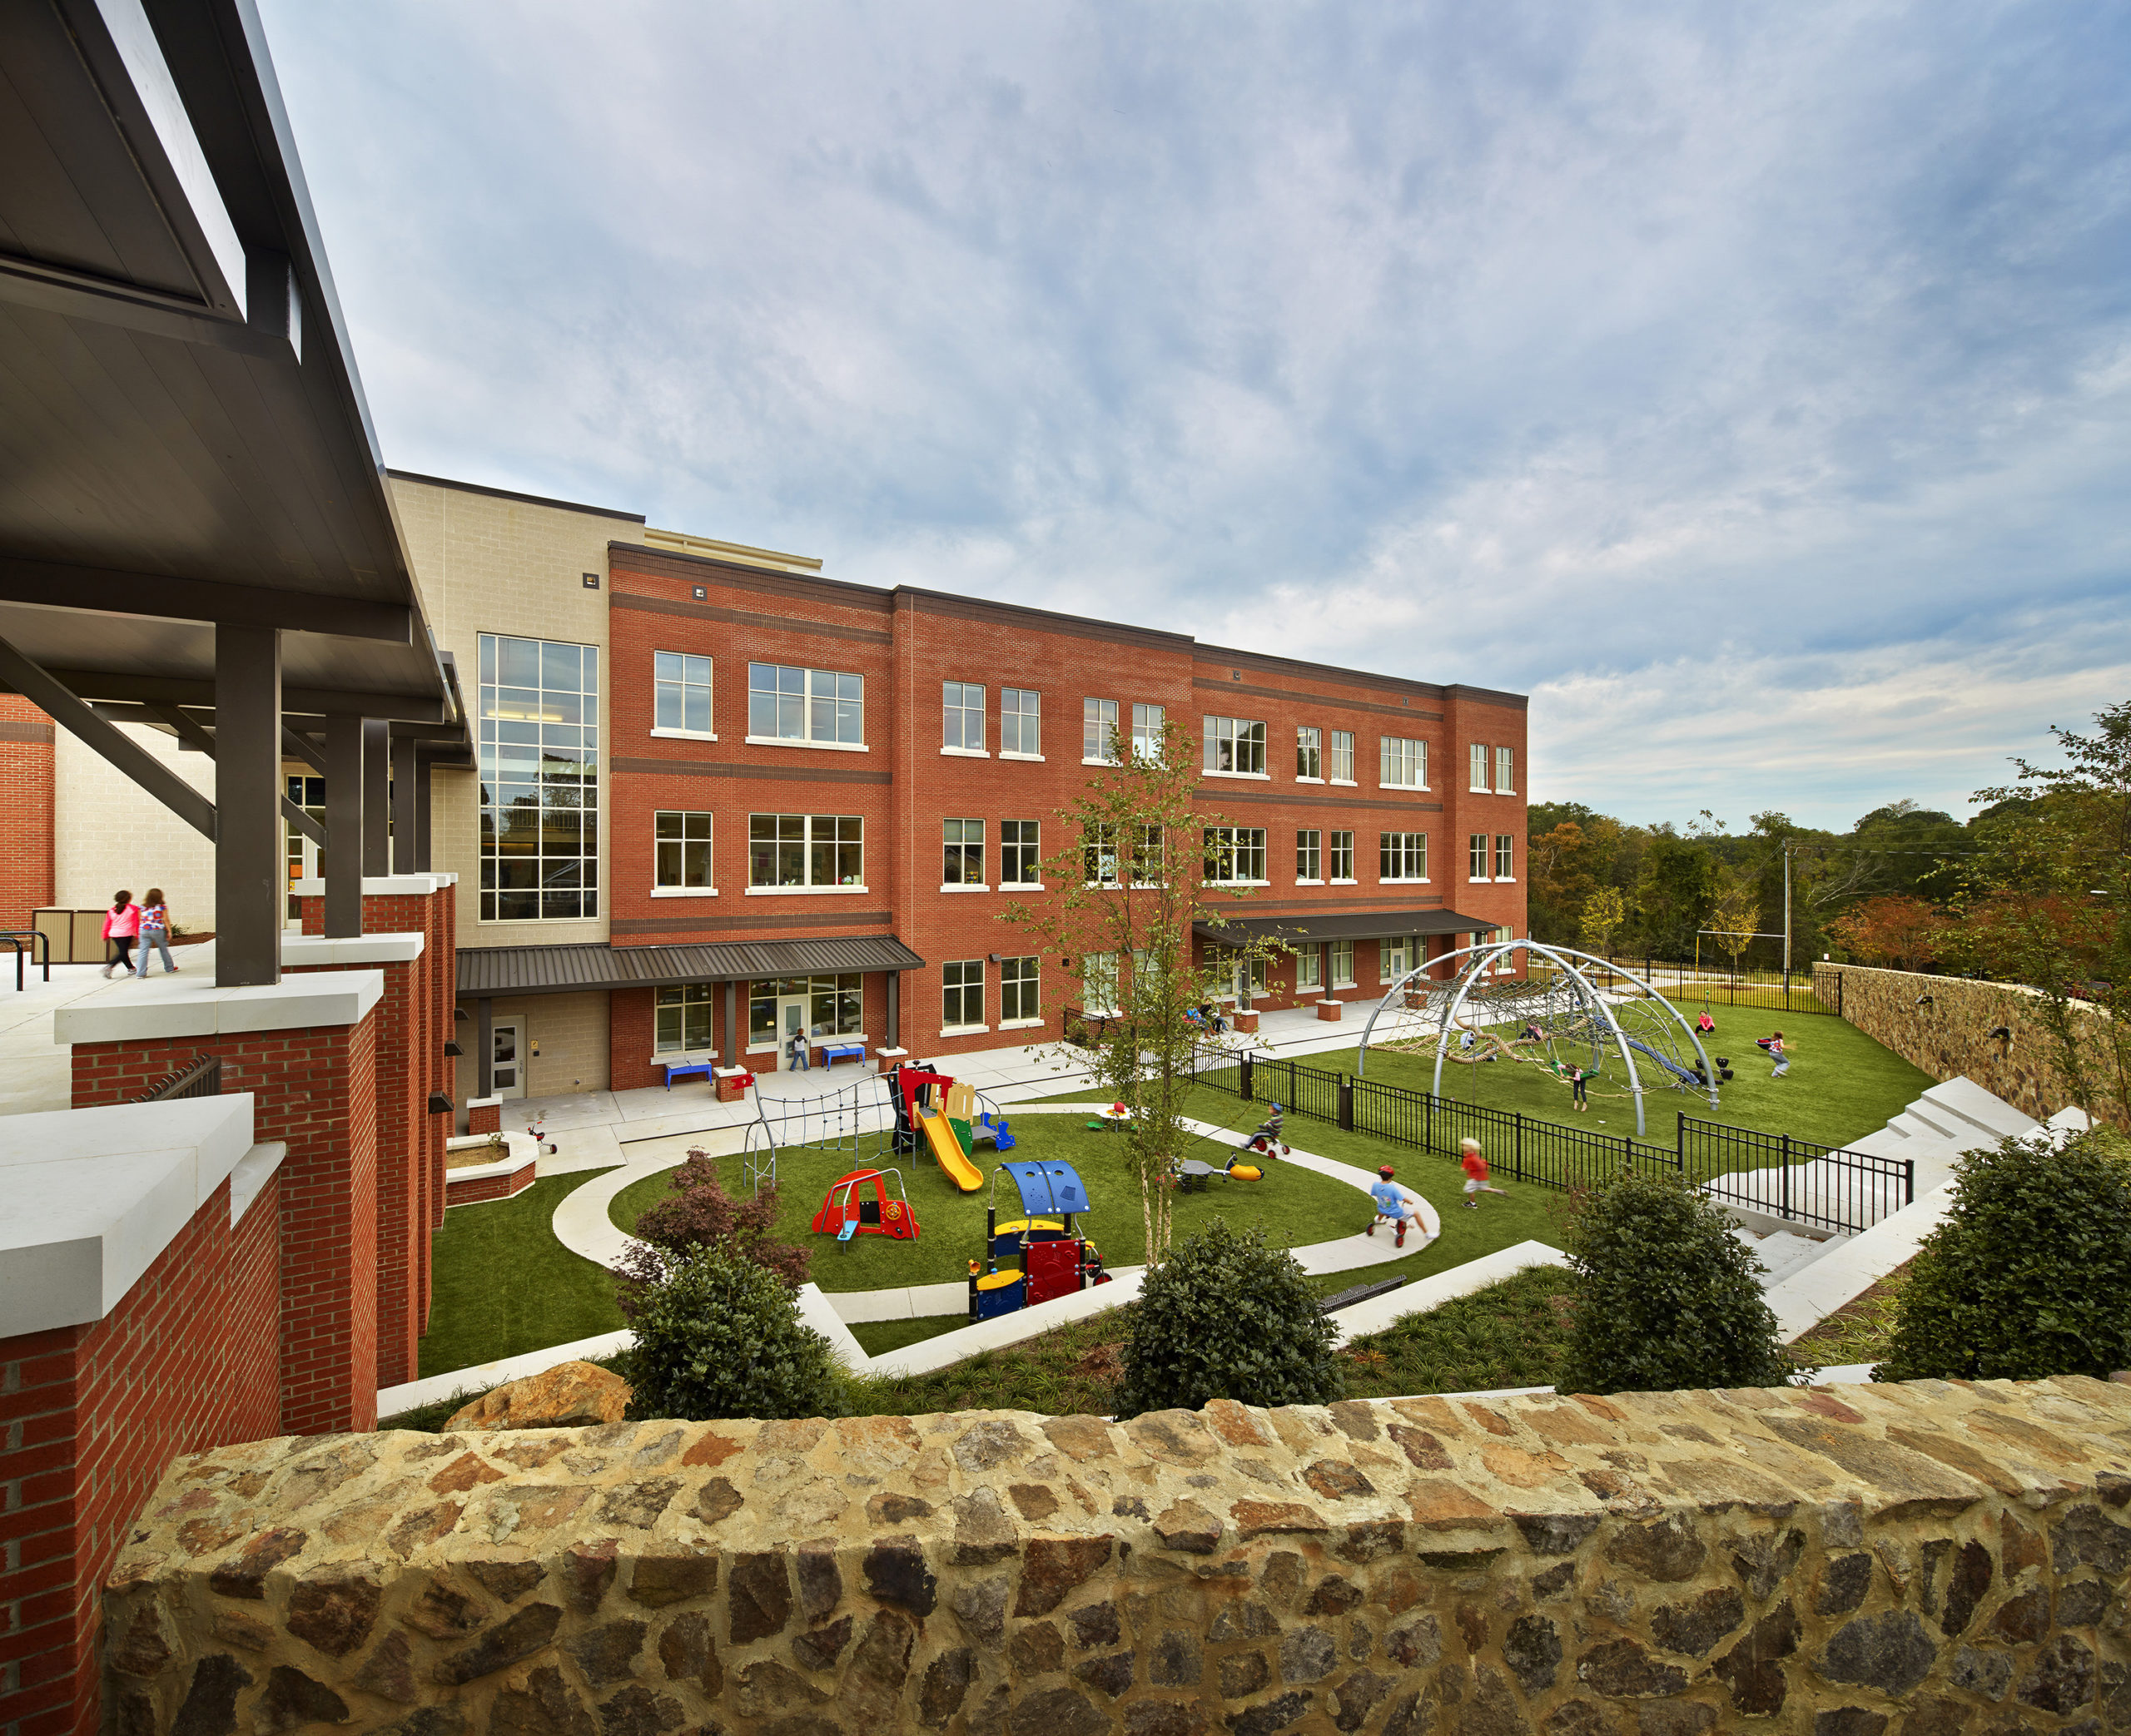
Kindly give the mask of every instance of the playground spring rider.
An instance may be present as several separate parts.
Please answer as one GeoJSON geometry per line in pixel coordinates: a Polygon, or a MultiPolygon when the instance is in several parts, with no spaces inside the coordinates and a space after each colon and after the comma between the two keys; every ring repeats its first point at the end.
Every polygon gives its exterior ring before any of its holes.
{"type": "Polygon", "coordinates": [[[921,1232],[916,1215],[907,1200],[900,1169],[860,1169],[842,1177],[831,1186],[810,1226],[816,1233],[834,1233],[840,1252],[858,1234],[880,1235],[896,1239],[917,1240],[921,1232]],[[882,1183],[886,1177],[894,1178],[896,1197],[889,1198],[882,1183]],[[870,1183],[871,1198],[860,1198],[860,1190],[870,1183]]]}
{"type": "Polygon", "coordinates": [[[1095,1244],[1076,1233],[1075,1218],[1089,1210],[1085,1187],[1072,1165],[1056,1161],[1007,1163],[995,1169],[987,1208],[986,1258],[969,1262],[969,1317],[972,1322],[1001,1317],[1110,1280],[1095,1244]],[[999,1176],[1006,1175],[1017,1188],[1022,1218],[1001,1223],[996,1217],[996,1188],[999,1176]]]}

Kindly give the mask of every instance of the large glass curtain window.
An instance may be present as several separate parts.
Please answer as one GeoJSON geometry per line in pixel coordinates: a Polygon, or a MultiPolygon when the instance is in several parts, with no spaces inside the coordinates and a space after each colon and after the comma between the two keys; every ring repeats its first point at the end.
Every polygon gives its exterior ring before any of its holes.
{"type": "Polygon", "coordinates": [[[597,916],[599,650],[594,647],[484,634],[479,640],[481,920],[504,921],[580,920],[597,916]]]}
{"type": "Polygon", "coordinates": [[[863,977],[858,973],[758,980],[747,985],[748,1011],[748,1047],[753,1050],[778,1046],[780,999],[802,999],[806,1002],[808,1034],[812,1036],[849,1036],[863,1034],[863,977]]]}
{"type": "Polygon", "coordinates": [[[661,1054],[678,1052],[706,1053],[711,1049],[715,984],[693,984],[663,988],[656,991],[654,1051],[661,1054]]]}

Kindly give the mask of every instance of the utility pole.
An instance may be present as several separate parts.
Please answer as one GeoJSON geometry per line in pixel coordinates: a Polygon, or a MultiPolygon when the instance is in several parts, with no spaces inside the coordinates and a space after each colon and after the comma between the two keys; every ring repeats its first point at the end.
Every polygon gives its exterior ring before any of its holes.
{"type": "Polygon", "coordinates": [[[1783,966],[1786,981],[1791,969],[1791,843],[1786,839],[1784,846],[1783,866],[1784,918],[1784,940],[1783,966]]]}

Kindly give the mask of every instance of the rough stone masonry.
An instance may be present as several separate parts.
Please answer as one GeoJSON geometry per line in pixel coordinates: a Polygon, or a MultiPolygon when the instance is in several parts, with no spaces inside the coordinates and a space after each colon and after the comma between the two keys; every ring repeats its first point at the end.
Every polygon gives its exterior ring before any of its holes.
{"type": "Polygon", "coordinates": [[[925,1730],[986,1736],[1272,1736],[1273,1732],[1665,1736],[1745,1729],[1847,1736],[2131,1729],[2126,1593],[2131,1550],[2131,1387],[2080,1379],[1472,1401],[1424,1398],[1263,1411],[1227,1402],[1117,1423],[1008,1412],[762,1423],[623,1423],[573,1431],[278,1438],[177,1460],[140,1519],[106,1590],[106,1729],[205,1736],[339,1726],[410,1736],[647,1736],[676,1732],[806,1736],[925,1730]]]}

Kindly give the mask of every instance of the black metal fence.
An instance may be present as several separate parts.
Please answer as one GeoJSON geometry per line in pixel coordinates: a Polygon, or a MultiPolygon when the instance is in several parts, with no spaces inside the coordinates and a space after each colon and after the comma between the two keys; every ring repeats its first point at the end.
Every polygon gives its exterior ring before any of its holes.
{"type": "Polygon", "coordinates": [[[1314,1067],[1294,1059],[1247,1053],[1211,1059],[1195,1072],[1195,1082],[1249,1101],[1278,1102],[1297,1113],[1412,1149],[1455,1155],[1466,1138],[1478,1139],[1493,1169],[1513,1180],[1569,1191],[1627,1168],[1681,1175],[1728,1205],[1837,1232],[1859,1231],[1914,1199],[1914,1161],[1870,1156],[1785,1135],[1768,1134],[1678,1114],[1672,1147],[1437,1096],[1433,1094],[1314,1067]]]}
{"type": "MultiPolygon", "coordinates": [[[[1582,967],[1601,990],[1632,982],[1647,985],[1690,1014],[1701,1007],[1747,1007],[1801,1014],[1838,1012],[1839,1008],[1821,1000],[1816,994],[1811,969],[1785,970],[1735,964],[1721,955],[1706,955],[1698,962],[1659,960],[1652,956],[1617,956],[1608,959],[1610,971],[1587,965],[1582,967]]],[[[1547,970],[1544,960],[1535,956],[1529,964],[1535,976],[1547,970]]]]}
{"type": "Polygon", "coordinates": [[[185,1068],[168,1076],[133,1100],[142,1104],[221,1095],[222,1059],[218,1056],[200,1056],[185,1068]]]}

